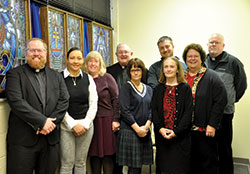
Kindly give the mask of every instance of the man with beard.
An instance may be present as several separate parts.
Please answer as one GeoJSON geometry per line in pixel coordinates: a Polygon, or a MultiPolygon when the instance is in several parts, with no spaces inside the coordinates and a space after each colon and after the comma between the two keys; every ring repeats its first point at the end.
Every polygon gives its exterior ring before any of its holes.
{"type": "Polygon", "coordinates": [[[232,147],[231,147],[233,135],[232,122],[235,110],[235,103],[239,101],[243,95],[247,87],[247,83],[245,70],[243,65],[239,59],[223,50],[225,46],[224,42],[224,38],[220,33],[215,33],[210,36],[208,43],[208,49],[209,53],[206,62],[207,66],[217,72],[222,79],[225,85],[227,92],[227,100],[228,102],[225,108],[220,127],[218,130],[218,137],[219,163],[219,174],[233,174],[234,170],[232,154],[232,147]]]}
{"type": "Polygon", "coordinates": [[[27,63],[11,70],[7,72],[6,80],[6,96],[11,109],[8,128],[7,139],[7,174],[32,174],[33,172],[41,174],[55,174],[58,155],[60,123],[63,119],[67,109],[69,96],[67,89],[61,74],[45,66],[47,59],[47,46],[45,42],[37,38],[33,38],[27,43],[26,57],[27,63]]]}
{"type": "MultiPolygon", "coordinates": [[[[147,83],[153,88],[155,88],[159,83],[158,81],[160,77],[161,68],[163,59],[169,57],[173,56],[174,45],[173,44],[172,38],[167,36],[163,36],[158,40],[157,44],[161,57],[162,55],[161,59],[150,66],[148,73],[147,83]]],[[[185,70],[187,66],[182,62],[180,62],[182,66],[183,70],[185,70]]],[[[179,59],[178,57],[175,58],[179,59]]]]}

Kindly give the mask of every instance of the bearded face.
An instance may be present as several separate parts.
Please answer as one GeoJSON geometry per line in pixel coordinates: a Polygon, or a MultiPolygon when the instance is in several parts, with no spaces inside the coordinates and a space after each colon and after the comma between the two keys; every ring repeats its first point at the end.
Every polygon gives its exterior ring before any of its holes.
{"type": "Polygon", "coordinates": [[[26,54],[26,59],[29,66],[35,69],[42,69],[45,65],[47,61],[47,54],[46,49],[45,49],[43,44],[42,41],[38,40],[33,40],[29,42],[28,47],[26,54]]]}

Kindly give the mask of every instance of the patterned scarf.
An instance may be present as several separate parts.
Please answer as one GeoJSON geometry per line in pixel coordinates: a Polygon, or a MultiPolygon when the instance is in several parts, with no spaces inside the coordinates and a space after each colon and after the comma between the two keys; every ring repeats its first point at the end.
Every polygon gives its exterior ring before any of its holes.
{"type": "MultiPolygon", "coordinates": [[[[192,85],[193,86],[189,86],[192,88],[193,104],[193,108],[195,105],[195,95],[197,87],[197,86],[199,82],[202,78],[205,73],[207,68],[203,67],[201,67],[194,79],[192,85]]],[[[189,69],[188,67],[184,73],[185,78],[188,83],[191,84],[188,81],[189,77],[188,79],[189,73],[188,75],[189,71],[189,69]]],[[[192,129],[194,130],[205,131],[205,129],[198,127],[194,125],[193,124],[193,128],[192,129]]],[[[192,114],[192,123],[194,119],[194,111],[192,114]]]]}

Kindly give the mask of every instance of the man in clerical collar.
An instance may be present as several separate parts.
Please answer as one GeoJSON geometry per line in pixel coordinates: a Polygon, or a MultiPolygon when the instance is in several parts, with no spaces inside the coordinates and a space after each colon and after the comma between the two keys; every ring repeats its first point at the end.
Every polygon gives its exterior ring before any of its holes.
{"type": "Polygon", "coordinates": [[[118,62],[108,67],[107,68],[107,72],[111,74],[114,78],[115,79],[118,86],[119,92],[121,88],[129,79],[128,75],[127,77],[126,67],[133,54],[130,47],[126,44],[118,44],[116,51],[116,54],[118,62]]]}
{"type": "Polygon", "coordinates": [[[217,33],[213,33],[209,38],[207,46],[208,46],[208,50],[209,54],[207,55],[206,64],[208,68],[212,69],[217,72],[222,79],[225,85],[227,92],[227,100],[228,102],[224,110],[224,113],[221,122],[220,127],[217,132],[218,141],[219,161],[219,174],[233,174],[234,170],[233,160],[232,153],[232,147],[231,147],[233,136],[232,120],[233,120],[235,109],[235,103],[241,99],[244,94],[247,87],[247,83],[246,74],[244,68],[244,66],[240,60],[234,56],[225,51],[224,50],[225,44],[223,35],[217,33]]]}
{"type": "Polygon", "coordinates": [[[54,174],[58,163],[59,144],[60,136],[60,124],[64,117],[68,106],[69,95],[65,84],[62,75],[54,70],[45,66],[47,59],[47,45],[42,39],[34,38],[27,43],[26,56],[27,63],[10,70],[6,73],[6,97],[11,109],[9,120],[7,136],[7,174],[32,174],[33,172],[43,174],[54,174]]]}

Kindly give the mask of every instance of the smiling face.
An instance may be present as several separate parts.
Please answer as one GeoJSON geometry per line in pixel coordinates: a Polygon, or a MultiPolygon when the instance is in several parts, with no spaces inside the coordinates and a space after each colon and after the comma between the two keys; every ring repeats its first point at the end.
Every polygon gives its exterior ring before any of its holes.
{"type": "Polygon", "coordinates": [[[26,58],[27,62],[30,66],[31,67],[35,69],[42,69],[45,65],[47,61],[47,52],[45,46],[44,48],[44,44],[41,40],[37,39],[38,40],[31,40],[28,44],[27,50],[26,53],[26,58]]]}
{"type": "Polygon", "coordinates": [[[168,57],[173,56],[173,51],[174,47],[171,41],[169,40],[164,40],[163,42],[159,42],[158,47],[160,53],[163,58],[167,58],[168,57]]]}
{"type": "Polygon", "coordinates": [[[72,51],[69,55],[68,60],[68,70],[71,74],[71,72],[74,74],[76,74],[80,72],[80,68],[83,66],[84,60],[84,59],[80,50],[76,50],[72,51]]]}
{"type": "Polygon", "coordinates": [[[89,74],[93,77],[93,78],[98,77],[99,72],[100,68],[100,62],[98,58],[90,58],[87,63],[87,66],[89,74]]]}
{"type": "Polygon", "coordinates": [[[121,66],[127,66],[128,62],[131,58],[133,54],[133,53],[128,45],[124,44],[119,44],[121,45],[118,45],[117,51],[116,53],[117,59],[121,66]]]}
{"type": "Polygon", "coordinates": [[[202,63],[200,53],[194,49],[189,49],[187,53],[186,59],[186,63],[189,69],[193,69],[198,70],[200,69],[202,63]]]}
{"type": "Polygon", "coordinates": [[[172,59],[171,58],[167,58],[169,59],[164,60],[163,65],[163,72],[166,78],[168,79],[172,79],[176,78],[176,75],[178,71],[176,62],[172,59]]]}

